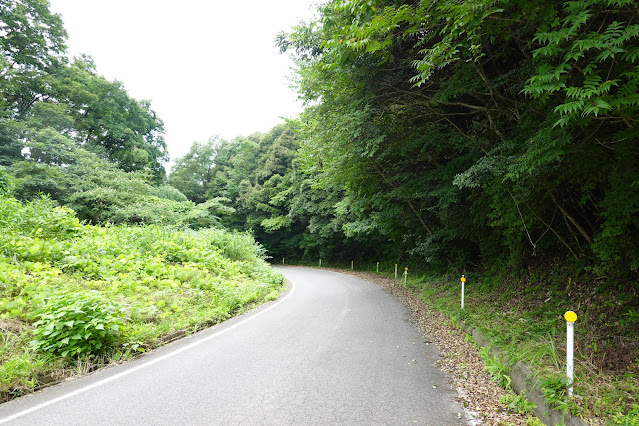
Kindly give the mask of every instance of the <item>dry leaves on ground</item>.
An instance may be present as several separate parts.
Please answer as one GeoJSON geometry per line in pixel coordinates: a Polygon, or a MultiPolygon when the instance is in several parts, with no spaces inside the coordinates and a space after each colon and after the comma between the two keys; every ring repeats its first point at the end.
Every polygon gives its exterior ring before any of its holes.
{"type": "Polygon", "coordinates": [[[440,368],[451,376],[467,410],[476,416],[476,421],[472,424],[493,425],[527,425],[526,418],[519,414],[510,412],[498,399],[507,393],[495,383],[484,369],[485,365],[476,348],[469,342],[465,340],[465,333],[453,325],[444,314],[432,308],[409,289],[405,288],[396,280],[374,274],[339,270],[379,285],[397,298],[412,312],[414,321],[423,332],[428,343],[435,344],[441,356],[438,362],[440,368]]]}

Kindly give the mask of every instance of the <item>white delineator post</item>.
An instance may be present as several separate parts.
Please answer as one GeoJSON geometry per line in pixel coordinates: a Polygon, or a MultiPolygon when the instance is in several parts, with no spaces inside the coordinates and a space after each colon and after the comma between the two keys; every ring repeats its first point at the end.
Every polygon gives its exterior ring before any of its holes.
{"type": "Polygon", "coordinates": [[[379,262],[377,262],[376,267],[376,273],[379,273],[379,262]]]}
{"type": "Polygon", "coordinates": [[[567,335],[566,358],[566,370],[568,389],[568,396],[572,398],[573,392],[574,370],[574,324],[577,320],[577,316],[575,312],[571,311],[567,311],[564,315],[564,317],[567,323],[567,335]]]}
{"type": "Polygon", "coordinates": [[[354,269],[354,262],[352,259],[351,264],[351,269],[354,269]]]}
{"type": "Polygon", "coordinates": [[[464,309],[464,300],[465,286],[465,282],[466,280],[465,275],[462,275],[461,280],[461,309],[464,309]]]}
{"type": "Polygon", "coordinates": [[[409,268],[405,267],[404,278],[404,285],[406,288],[407,284],[407,279],[408,269],[409,268]]]}
{"type": "Polygon", "coordinates": [[[322,260],[320,257],[319,262],[319,266],[320,268],[322,264],[322,260]]]}
{"type": "Polygon", "coordinates": [[[282,259],[282,263],[284,266],[285,262],[285,258],[282,259]]]}
{"type": "Polygon", "coordinates": [[[395,268],[394,273],[395,279],[397,279],[397,276],[398,264],[395,264],[395,268]]]}

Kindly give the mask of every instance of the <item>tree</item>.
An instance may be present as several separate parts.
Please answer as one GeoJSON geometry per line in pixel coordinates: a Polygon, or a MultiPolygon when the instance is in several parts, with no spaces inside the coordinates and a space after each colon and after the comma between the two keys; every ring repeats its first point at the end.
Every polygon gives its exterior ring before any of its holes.
{"type": "Polygon", "coordinates": [[[637,222],[629,212],[639,211],[632,201],[622,208],[621,197],[636,200],[636,154],[630,147],[636,139],[635,59],[637,46],[636,2],[586,1],[565,3],[502,1],[439,2],[367,1],[331,1],[320,7],[317,20],[278,37],[280,49],[291,52],[298,68],[297,90],[309,104],[300,121],[302,167],[314,176],[315,185],[330,191],[347,191],[342,207],[349,215],[343,228],[350,236],[383,233],[430,263],[462,265],[504,258],[521,266],[539,256],[584,259],[596,253],[601,261],[621,261],[636,265],[637,222]],[[614,247],[613,241],[628,230],[633,237],[614,247]]]}
{"type": "Polygon", "coordinates": [[[0,59],[0,106],[4,113],[0,120],[24,114],[40,96],[49,71],[57,65],[65,48],[66,33],[59,15],[50,13],[47,0],[5,0],[0,6],[0,48],[2,52],[0,59]]]}
{"type": "Polygon", "coordinates": [[[58,103],[63,104],[67,109],[67,114],[74,120],[74,131],[72,137],[80,144],[86,144],[90,147],[102,149],[108,160],[116,164],[125,171],[150,169],[158,183],[166,176],[162,163],[167,160],[166,144],[164,138],[164,125],[151,108],[149,101],[138,101],[130,97],[120,82],[116,81],[112,82],[97,74],[95,66],[89,57],[79,57],[71,65],[58,69],[53,88],[53,95],[58,103]]]}
{"type": "Polygon", "coordinates": [[[195,142],[185,156],[177,159],[171,170],[171,173],[168,179],[169,183],[186,195],[188,199],[197,203],[203,203],[206,199],[206,195],[209,190],[213,178],[218,148],[222,142],[218,137],[209,139],[208,143],[201,143],[195,142]]]}

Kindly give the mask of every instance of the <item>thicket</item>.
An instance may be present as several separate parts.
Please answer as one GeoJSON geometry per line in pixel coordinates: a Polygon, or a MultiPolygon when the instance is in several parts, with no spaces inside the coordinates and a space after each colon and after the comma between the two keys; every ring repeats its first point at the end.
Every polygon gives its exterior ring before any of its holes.
{"type": "Polygon", "coordinates": [[[603,276],[618,283],[636,281],[639,264],[639,154],[637,150],[639,31],[636,1],[595,0],[566,2],[476,1],[456,2],[329,1],[319,7],[317,18],[277,37],[278,46],[293,57],[297,67],[294,85],[307,106],[301,117],[265,134],[193,145],[191,153],[176,162],[169,181],[196,203],[215,197],[225,197],[237,213],[222,220],[229,226],[253,230],[275,258],[393,259],[423,264],[435,271],[479,269],[498,263],[516,272],[559,261],[585,280],[603,276]]]}
{"type": "Polygon", "coordinates": [[[177,331],[189,333],[224,320],[253,303],[275,298],[282,289],[282,278],[264,260],[264,249],[249,235],[214,229],[191,230],[157,225],[138,227],[114,226],[99,227],[81,224],[73,211],[65,207],[55,207],[51,200],[44,198],[24,203],[8,196],[0,196],[0,350],[0,401],[23,394],[46,382],[71,373],[125,358],[136,352],[154,348],[177,331]]]}
{"type": "Polygon", "coordinates": [[[322,189],[346,191],[339,208],[350,216],[342,228],[350,235],[381,236],[434,266],[457,267],[503,262],[521,269],[549,259],[561,259],[599,275],[610,274],[636,278],[637,267],[639,154],[637,150],[639,29],[636,2],[597,0],[563,2],[475,1],[456,3],[447,2],[359,1],[331,1],[320,7],[318,19],[280,36],[279,45],[297,61],[297,90],[309,104],[297,124],[300,133],[302,168],[316,174],[315,185],[322,189]]]}

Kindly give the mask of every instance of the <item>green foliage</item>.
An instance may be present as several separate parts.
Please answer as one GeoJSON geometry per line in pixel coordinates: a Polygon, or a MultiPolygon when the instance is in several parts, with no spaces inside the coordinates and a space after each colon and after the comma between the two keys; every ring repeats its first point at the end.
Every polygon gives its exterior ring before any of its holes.
{"type": "MultiPolygon", "coordinates": [[[[93,223],[108,222],[118,224],[163,224],[188,227],[195,229],[219,225],[219,215],[231,214],[233,210],[226,205],[224,199],[209,200],[198,205],[190,201],[177,189],[168,185],[157,187],[153,185],[153,177],[147,172],[126,172],[111,163],[84,149],[75,147],[72,141],[56,133],[57,137],[51,140],[30,144],[30,151],[26,159],[14,163],[10,169],[13,173],[15,183],[13,191],[15,195],[24,199],[33,199],[38,197],[40,193],[49,194],[52,199],[76,211],[80,219],[93,223]]],[[[55,133],[51,128],[46,131],[55,133]]]]}
{"type": "Polygon", "coordinates": [[[121,83],[117,81],[109,81],[97,74],[96,68],[91,59],[86,57],[76,58],[74,62],[57,70],[52,88],[53,95],[57,101],[68,106],[68,113],[73,120],[73,132],[69,132],[76,143],[105,154],[107,159],[126,172],[146,170],[150,171],[158,183],[166,176],[162,164],[167,158],[166,145],[164,139],[164,125],[151,108],[149,100],[138,101],[130,97],[121,83]]]}
{"type": "Polygon", "coordinates": [[[639,98],[637,91],[639,76],[635,63],[638,57],[637,42],[639,35],[639,24],[633,23],[637,6],[636,2],[618,2],[606,0],[590,0],[565,3],[560,13],[561,19],[556,20],[547,29],[536,34],[534,40],[542,45],[532,52],[536,59],[537,74],[530,77],[524,92],[538,98],[549,99],[551,94],[564,100],[553,109],[559,117],[554,126],[566,126],[574,122],[584,125],[595,119],[618,121],[633,129],[638,110],[639,98]]]}
{"type": "MultiPolygon", "coordinates": [[[[63,56],[64,32],[58,17],[48,12],[46,1],[12,0],[2,10],[1,28],[27,37],[5,37],[0,80],[0,165],[0,191],[30,202],[1,201],[0,282],[11,300],[3,301],[0,315],[24,320],[41,290],[60,287],[63,277],[128,299],[124,306],[135,325],[122,340],[127,349],[154,340],[171,317],[191,326],[224,317],[252,300],[272,297],[276,280],[259,260],[264,258],[384,259],[413,263],[431,271],[491,271],[490,288],[509,272],[530,275],[546,266],[569,268],[571,280],[584,274],[610,283],[635,282],[639,265],[639,157],[637,151],[639,29],[636,0],[581,0],[566,2],[473,0],[462,2],[366,0],[332,0],[318,6],[316,18],[276,37],[281,51],[290,53],[298,70],[293,84],[307,107],[300,117],[265,133],[194,144],[187,155],[177,160],[166,185],[162,164],[166,159],[162,123],[146,101],[132,100],[120,83],[100,77],[91,59],[83,56],[70,63],[63,56]],[[69,209],[85,222],[145,225],[139,228],[82,226],[69,209]],[[224,280],[253,283],[240,292],[224,280]],[[68,209],[54,210],[41,192],[68,209]],[[221,226],[240,231],[228,234],[221,226]]],[[[529,321],[537,326],[526,330],[540,341],[531,357],[556,363],[556,351],[547,349],[559,334],[555,321],[559,306],[534,310],[495,339],[508,344],[529,321]]],[[[626,304],[620,325],[630,330],[636,308],[626,304]]],[[[583,294],[596,294],[596,283],[583,294]]]]}
{"type": "Polygon", "coordinates": [[[178,330],[190,332],[226,319],[253,303],[274,299],[282,289],[282,277],[264,262],[264,250],[249,234],[229,232],[221,229],[202,229],[198,231],[158,225],[101,227],[80,224],[69,209],[54,207],[49,199],[40,199],[25,203],[6,197],[0,197],[0,291],[4,297],[0,300],[0,322],[3,327],[7,324],[17,331],[7,334],[5,348],[0,344],[3,379],[0,400],[31,390],[37,383],[37,376],[61,366],[60,356],[72,361],[80,357],[90,357],[93,363],[124,358],[161,344],[164,337],[178,330]],[[25,369],[20,359],[26,359],[34,367],[25,369]]]}
{"type": "Polygon", "coordinates": [[[511,381],[510,376],[510,369],[498,359],[491,354],[489,349],[485,347],[482,347],[479,352],[484,361],[485,365],[484,369],[488,372],[492,379],[494,381],[501,387],[505,389],[510,389],[510,385],[511,381]]]}
{"type": "Polygon", "coordinates": [[[50,13],[48,2],[43,0],[12,0],[4,2],[0,12],[0,31],[3,35],[0,44],[1,55],[0,60],[0,163],[10,164],[21,160],[25,151],[34,159],[47,158],[48,165],[54,163],[47,141],[67,137],[75,146],[96,151],[125,171],[149,170],[156,183],[160,183],[165,174],[162,164],[167,158],[163,124],[152,109],[148,101],[138,101],[130,97],[120,82],[110,81],[99,75],[92,60],[83,56],[70,63],[65,55],[65,34],[60,15],[50,13]]]}
{"type": "Polygon", "coordinates": [[[55,207],[51,201],[45,197],[23,204],[13,198],[0,196],[0,227],[9,233],[40,238],[46,238],[67,239],[80,235],[83,228],[72,210],[64,207],[55,207]]]}
{"type": "MultiPolygon", "coordinates": [[[[414,278],[413,284],[417,287],[428,304],[443,312],[456,323],[464,322],[464,328],[476,329],[490,339],[491,346],[499,348],[501,355],[499,360],[494,359],[488,349],[481,350],[487,371],[503,385],[509,384],[507,366],[519,363],[526,365],[545,390],[547,402],[560,409],[585,418],[600,418],[609,423],[616,414],[630,412],[638,394],[636,361],[639,346],[624,344],[623,351],[611,343],[612,337],[624,342],[625,337],[634,342],[638,323],[623,325],[617,318],[631,318],[636,297],[625,295],[627,289],[602,289],[599,293],[589,289],[587,277],[581,276],[577,282],[568,280],[564,273],[569,273],[570,268],[557,266],[544,273],[521,274],[498,272],[497,268],[480,275],[474,272],[466,287],[466,307],[462,316],[459,309],[459,275],[414,278]],[[579,330],[575,336],[575,396],[568,399],[565,375],[565,321],[562,316],[566,310],[579,305],[579,330]]],[[[505,397],[503,403],[514,406],[521,404],[522,411],[527,404],[512,394],[505,397]]]]}
{"type": "Polygon", "coordinates": [[[0,196],[6,195],[9,193],[10,189],[10,179],[9,175],[6,171],[1,165],[0,168],[0,196]]]}
{"type": "Polygon", "coordinates": [[[65,49],[66,32],[62,25],[61,17],[49,11],[48,2],[44,0],[8,0],[3,2],[0,12],[0,31],[3,35],[0,39],[0,104],[1,112],[0,119],[25,113],[33,102],[33,98],[46,83],[46,75],[57,63],[60,55],[65,49]]]}
{"type": "Polygon", "coordinates": [[[206,195],[209,190],[214,175],[215,159],[217,154],[217,150],[221,142],[218,138],[212,138],[206,144],[194,143],[188,153],[181,158],[177,159],[172,169],[168,180],[171,185],[179,190],[190,200],[197,203],[203,203],[206,199],[206,195]]]}
{"type": "Polygon", "coordinates": [[[176,188],[170,185],[166,184],[157,188],[155,194],[158,198],[163,199],[171,200],[181,202],[189,200],[185,195],[176,188]]]}
{"type": "Polygon", "coordinates": [[[533,403],[529,401],[524,397],[520,395],[513,393],[508,393],[500,398],[500,403],[505,405],[514,412],[525,415],[532,415],[534,410],[537,406],[533,403]]]}
{"type": "Polygon", "coordinates": [[[575,412],[575,404],[568,398],[567,393],[568,386],[566,377],[555,375],[541,378],[541,389],[547,402],[549,402],[553,408],[562,411],[562,423],[565,415],[570,411],[575,412]]]}
{"type": "MultiPolygon", "coordinates": [[[[277,36],[281,50],[290,52],[298,68],[296,84],[299,95],[310,104],[295,125],[300,139],[299,164],[309,177],[309,187],[322,189],[342,198],[324,211],[323,224],[335,213],[341,220],[339,226],[346,237],[369,238],[384,236],[379,254],[419,258],[433,267],[456,268],[505,261],[518,268],[534,265],[541,256],[544,260],[569,258],[591,262],[598,271],[623,275],[636,272],[639,225],[633,200],[637,200],[636,109],[636,63],[637,25],[634,21],[637,3],[588,0],[564,3],[498,1],[444,2],[330,1],[319,8],[316,20],[277,36]]],[[[273,228],[282,223],[281,214],[262,223],[273,228]]]]}
{"type": "MultiPolygon", "coordinates": [[[[35,386],[35,382],[34,377],[38,371],[42,366],[43,362],[39,360],[34,361],[32,357],[27,353],[22,353],[21,355],[11,357],[3,356],[3,361],[0,365],[0,393],[7,393],[11,392],[18,395],[22,393],[26,393],[32,390],[35,386]]],[[[5,339],[7,338],[4,334],[1,338],[5,339]]]]}
{"type": "Polygon", "coordinates": [[[64,293],[45,299],[44,305],[34,310],[34,338],[31,343],[33,350],[42,352],[61,357],[77,358],[94,357],[112,349],[124,324],[119,307],[96,292],[64,293]]]}
{"type": "Polygon", "coordinates": [[[632,409],[626,414],[619,413],[613,416],[612,420],[614,425],[629,426],[635,426],[639,425],[639,404],[633,404],[632,409]]]}

